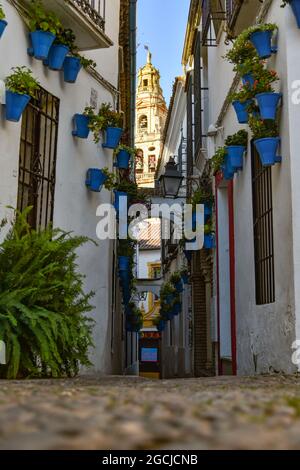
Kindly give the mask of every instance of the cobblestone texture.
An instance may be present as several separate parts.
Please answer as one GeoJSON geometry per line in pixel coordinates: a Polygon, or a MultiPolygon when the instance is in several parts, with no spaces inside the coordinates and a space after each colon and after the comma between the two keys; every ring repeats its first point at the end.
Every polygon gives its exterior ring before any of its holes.
{"type": "Polygon", "coordinates": [[[54,381],[0,382],[0,449],[83,449],[87,450],[190,449],[300,449],[300,377],[291,377],[274,376],[250,378],[222,378],[161,381],[153,381],[136,378],[113,377],[103,378],[80,378],[72,380],[54,381]]]}

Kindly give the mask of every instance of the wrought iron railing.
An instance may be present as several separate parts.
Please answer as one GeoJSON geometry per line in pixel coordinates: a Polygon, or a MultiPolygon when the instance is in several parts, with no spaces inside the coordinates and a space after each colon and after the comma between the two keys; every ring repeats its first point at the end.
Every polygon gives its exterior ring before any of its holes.
{"type": "Polygon", "coordinates": [[[216,39],[223,20],[226,18],[226,13],[224,9],[225,4],[223,0],[202,0],[202,44],[205,46],[216,46],[216,39]]]}
{"type": "Polygon", "coordinates": [[[106,1],[107,0],[70,0],[79,10],[87,16],[89,20],[90,20],[96,25],[104,32],[105,28],[106,1]]]}
{"type": "Polygon", "coordinates": [[[229,28],[233,28],[240,10],[243,3],[243,0],[226,0],[226,18],[229,28]]]}

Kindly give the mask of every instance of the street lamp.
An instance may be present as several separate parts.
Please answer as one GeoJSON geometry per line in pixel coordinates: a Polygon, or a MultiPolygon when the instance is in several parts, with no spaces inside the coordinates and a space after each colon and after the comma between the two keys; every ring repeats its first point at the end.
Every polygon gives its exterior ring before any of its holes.
{"type": "Polygon", "coordinates": [[[169,161],[165,167],[165,173],[161,176],[159,180],[161,185],[163,189],[163,193],[165,197],[176,198],[179,192],[182,182],[184,178],[178,170],[175,161],[174,157],[170,157],[169,161]]]}

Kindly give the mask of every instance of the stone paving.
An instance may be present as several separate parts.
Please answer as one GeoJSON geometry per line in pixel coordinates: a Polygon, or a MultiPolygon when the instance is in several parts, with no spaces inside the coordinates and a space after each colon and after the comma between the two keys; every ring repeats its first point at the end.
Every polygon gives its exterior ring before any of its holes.
{"type": "Polygon", "coordinates": [[[269,376],[250,378],[211,378],[163,381],[154,381],[129,377],[83,377],[73,380],[9,382],[0,381],[0,449],[32,449],[105,450],[176,449],[180,450],[223,449],[300,449],[300,377],[269,376]]]}

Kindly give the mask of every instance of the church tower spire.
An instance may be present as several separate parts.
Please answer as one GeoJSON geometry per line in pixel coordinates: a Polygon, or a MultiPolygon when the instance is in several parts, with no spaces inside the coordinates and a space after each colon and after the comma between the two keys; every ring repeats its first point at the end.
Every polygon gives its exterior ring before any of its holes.
{"type": "Polygon", "coordinates": [[[163,138],[163,133],[167,115],[167,108],[160,82],[160,74],[158,69],[156,69],[152,63],[152,55],[148,47],[147,50],[147,62],[138,72],[137,108],[136,131],[136,147],[138,150],[136,170],[136,177],[138,185],[142,187],[154,187],[154,182],[155,174],[161,150],[161,146],[163,138]]]}

